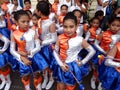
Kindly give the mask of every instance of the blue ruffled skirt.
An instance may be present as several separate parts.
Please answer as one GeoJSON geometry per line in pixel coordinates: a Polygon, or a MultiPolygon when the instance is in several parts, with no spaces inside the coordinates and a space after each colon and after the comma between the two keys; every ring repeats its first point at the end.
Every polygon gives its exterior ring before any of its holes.
{"type": "MultiPolygon", "coordinates": [[[[56,77],[58,82],[62,82],[66,84],[67,85],[74,85],[76,81],[75,80],[73,76],[70,71],[63,72],[59,65],[58,66],[56,62],[56,65],[54,69],[53,73],[56,73],[56,77]]],[[[72,63],[68,63],[66,64],[70,67],[69,68],[73,73],[80,83],[80,81],[81,81],[84,74],[85,73],[83,73],[85,69],[84,68],[86,67],[82,66],[79,67],[76,62],[70,62],[72,63]]]]}
{"type": "Polygon", "coordinates": [[[103,74],[101,82],[102,82],[102,87],[106,88],[104,89],[107,90],[120,90],[120,86],[119,88],[120,84],[120,80],[119,82],[120,78],[120,73],[119,73],[114,69],[116,68],[106,66],[105,70],[103,74]]]}
{"type": "MultiPolygon", "coordinates": [[[[9,63],[9,58],[10,60],[9,56],[10,58],[9,48],[8,46],[8,49],[4,52],[0,54],[0,68],[4,67],[5,65],[9,63]]],[[[10,31],[6,28],[0,28],[0,34],[1,34],[7,38],[10,39],[10,31]]],[[[0,48],[3,48],[3,46],[0,46],[0,48]]],[[[2,41],[0,42],[3,43],[2,41]]],[[[5,44],[3,44],[3,45],[4,45],[5,44]]]]}
{"type": "Polygon", "coordinates": [[[37,71],[41,71],[45,70],[48,66],[47,62],[45,60],[41,54],[40,53],[36,53],[32,58],[27,58],[33,63],[31,65],[27,66],[21,63],[14,58],[12,59],[15,61],[11,62],[13,66],[12,67],[14,68],[19,71],[21,76],[28,74],[32,74],[37,71]],[[18,69],[16,69],[16,68],[17,68],[18,69]]]}

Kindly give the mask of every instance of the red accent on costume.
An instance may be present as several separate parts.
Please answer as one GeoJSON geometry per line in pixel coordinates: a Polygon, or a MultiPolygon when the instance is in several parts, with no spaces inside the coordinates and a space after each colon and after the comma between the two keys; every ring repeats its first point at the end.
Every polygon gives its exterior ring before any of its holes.
{"type": "Polygon", "coordinates": [[[69,47],[68,42],[68,41],[71,37],[75,37],[76,35],[76,34],[70,37],[64,34],[60,34],[62,35],[59,35],[58,40],[59,38],[59,43],[60,53],[60,57],[63,62],[64,62],[67,57],[67,54],[66,53],[69,47]]]}
{"type": "MultiPolygon", "coordinates": [[[[120,59],[120,42],[118,42],[117,44],[116,42],[117,52],[115,58],[120,59]]],[[[116,68],[116,69],[120,74],[120,68],[116,68]]],[[[120,60],[115,60],[113,61],[120,62],[120,60]]]]}
{"type": "Polygon", "coordinates": [[[24,39],[23,35],[25,31],[20,29],[19,29],[15,31],[14,30],[13,34],[16,44],[17,42],[18,49],[17,47],[18,51],[21,51],[26,52],[25,47],[26,43],[24,39]]]}
{"type": "MultiPolygon", "coordinates": [[[[119,41],[116,45],[117,49],[117,52],[115,58],[120,59],[120,43],[119,41]]],[[[116,60],[114,61],[120,62],[120,60],[116,60]]]]}
{"type": "Polygon", "coordinates": [[[52,5],[52,11],[57,14],[57,13],[58,7],[57,9],[58,6],[56,5],[60,4],[58,2],[54,2],[52,5]]]}
{"type": "Polygon", "coordinates": [[[30,7],[24,7],[23,11],[24,10],[30,10],[32,8],[30,7]]]}
{"type": "Polygon", "coordinates": [[[38,21],[38,33],[41,34],[42,32],[42,25],[41,24],[42,20],[46,20],[50,18],[47,16],[48,17],[40,18],[38,21]]]}
{"type": "Polygon", "coordinates": [[[65,16],[64,14],[60,14],[60,17],[59,15],[58,20],[59,24],[62,24],[63,22],[63,20],[65,16]]]}
{"type": "Polygon", "coordinates": [[[107,52],[110,50],[109,44],[112,42],[111,35],[112,37],[112,32],[109,30],[102,33],[102,38],[101,42],[100,47],[107,52]]]}
{"type": "Polygon", "coordinates": [[[90,34],[90,38],[95,39],[96,39],[96,34],[97,36],[96,32],[97,28],[91,27],[89,30],[90,34]]]}
{"type": "MultiPolygon", "coordinates": [[[[34,78],[34,84],[36,88],[38,84],[40,84],[42,82],[42,77],[40,76],[39,78],[34,78]]],[[[37,89],[37,88],[36,89],[37,89]]]]}

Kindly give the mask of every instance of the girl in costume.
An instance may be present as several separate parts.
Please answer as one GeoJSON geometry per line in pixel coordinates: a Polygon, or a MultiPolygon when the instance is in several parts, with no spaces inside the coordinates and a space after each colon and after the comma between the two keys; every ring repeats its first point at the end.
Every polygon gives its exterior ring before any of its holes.
{"type": "Polygon", "coordinates": [[[114,46],[108,53],[105,61],[105,65],[107,66],[106,69],[107,73],[105,73],[106,78],[103,80],[104,85],[106,85],[105,89],[108,90],[119,90],[120,88],[120,42],[117,42],[114,46]]]}
{"type": "Polygon", "coordinates": [[[9,90],[11,85],[10,75],[10,71],[11,71],[9,66],[8,65],[9,59],[9,55],[10,55],[8,50],[9,44],[10,33],[8,29],[6,28],[6,24],[5,20],[3,16],[4,14],[2,10],[1,9],[0,7],[0,78],[2,82],[0,85],[0,89],[3,89],[4,86],[4,90],[9,90]]]}
{"type": "Polygon", "coordinates": [[[40,47],[40,42],[38,38],[38,36],[35,30],[29,29],[29,24],[30,18],[27,12],[23,10],[20,10],[15,13],[14,18],[15,19],[17,24],[19,28],[12,33],[11,38],[10,51],[12,55],[16,58],[17,63],[14,63],[19,67],[18,69],[22,78],[23,79],[21,79],[24,86],[25,90],[31,90],[30,87],[30,74],[33,74],[34,78],[34,83],[36,90],[41,90],[41,86],[42,78],[40,74],[40,70],[41,71],[47,68],[48,66],[48,65],[44,59],[40,54],[41,53],[37,53],[40,51],[41,45],[40,47]]]}
{"type": "Polygon", "coordinates": [[[79,82],[80,86],[79,90],[84,90],[84,88],[82,84],[80,82],[82,79],[82,73],[84,70],[84,66],[90,59],[95,53],[94,49],[86,42],[88,41],[86,41],[80,36],[78,36],[76,32],[77,28],[77,19],[75,15],[71,12],[67,13],[67,14],[63,20],[63,25],[64,33],[60,35],[59,36],[57,41],[55,45],[55,49],[53,53],[56,60],[57,64],[58,65],[54,65],[56,64],[55,62],[53,65],[57,66],[55,68],[57,68],[55,72],[57,72],[57,90],[75,90],[75,83],[76,83],[74,78],[71,72],[73,72],[73,73],[79,82]],[[82,48],[85,48],[88,52],[87,56],[84,58],[85,59],[79,60],[78,55],[82,48]]]}
{"type": "MultiPolygon", "coordinates": [[[[86,36],[85,39],[94,47],[95,51],[96,49],[94,45],[95,39],[96,41],[96,36],[100,34],[101,32],[101,28],[98,26],[100,26],[100,22],[99,18],[95,17],[94,16],[91,20],[90,25],[90,27],[87,33],[86,32],[86,36]]],[[[97,55],[95,54],[92,58],[91,60],[92,62],[93,75],[91,79],[91,86],[94,90],[96,87],[95,83],[98,79],[97,72],[97,66],[98,64],[96,59],[99,57],[97,57],[98,53],[97,55]]]]}
{"type": "MultiPolygon", "coordinates": [[[[40,53],[42,53],[42,54],[48,63],[50,67],[51,66],[52,58],[53,57],[52,54],[52,44],[53,44],[55,43],[57,38],[57,34],[55,28],[55,23],[50,20],[49,17],[50,10],[49,3],[45,1],[39,1],[37,5],[37,12],[38,16],[39,16],[41,17],[39,21],[38,22],[38,29],[39,37],[41,41],[42,47],[40,53]]],[[[51,70],[49,68],[43,72],[43,75],[44,79],[42,84],[42,88],[50,89],[52,86],[54,82],[54,79],[53,79],[51,70]]]]}
{"type": "MultiPolygon", "coordinates": [[[[97,38],[94,44],[97,49],[97,56],[101,54],[105,56],[107,56],[105,55],[109,52],[107,51],[110,51],[113,46],[120,40],[120,30],[119,32],[120,28],[120,18],[118,17],[114,17],[110,19],[109,22],[109,26],[108,30],[100,34],[97,38]]],[[[104,78],[105,80],[107,79],[105,74],[106,74],[108,70],[107,71],[105,64],[104,66],[104,62],[105,60],[100,61],[102,60],[98,58],[96,58],[96,61],[100,64],[98,68],[99,78],[102,83],[102,87],[112,89],[109,87],[112,87],[107,85],[107,83],[104,83],[104,78]]],[[[109,84],[110,85],[110,83],[113,83],[114,81],[113,82],[111,78],[111,82],[110,80],[109,84]]],[[[114,90],[113,88],[112,90],[114,90]]]]}

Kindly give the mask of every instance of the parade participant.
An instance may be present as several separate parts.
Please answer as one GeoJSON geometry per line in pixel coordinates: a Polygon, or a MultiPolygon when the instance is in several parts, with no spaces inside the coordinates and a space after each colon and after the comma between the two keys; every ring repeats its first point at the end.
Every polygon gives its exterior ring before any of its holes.
{"type": "Polygon", "coordinates": [[[12,55],[16,58],[17,63],[15,63],[17,66],[19,71],[22,78],[21,79],[24,86],[25,90],[31,90],[30,87],[30,74],[33,74],[34,78],[34,83],[36,90],[41,90],[41,86],[42,78],[40,74],[40,70],[41,71],[47,68],[48,66],[48,65],[45,61],[43,57],[37,52],[39,52],[41,47],[40,44],[40,40],[39,42],[38,36],[36,32],[37,31],[35,31],[31,29],[29,29],[29,24],[30,18],[27,12],[23,10],[20,10],[15,13],[14,18],[15,19],[17,24],[19,28],[12,33],[11,38],[10,51],[12,55]]]}
{"type": "MultiPolygon", "coordinates": [[[[50,11],[50,7],[48,6],[50,6],[48,2],[44,1],[39,1],[37,5],[37,13],[39,17],[41,17],[39,21],[38,22],[38,28],[39,38],[41,41],[42,46],[40,54],[41,52],[42,54],[48,63],[50,67],[51,65],[53,55],[52,57],[51,53],[52,55],[52,44],[53,44],[55,43],[57,38],[57,34],[55,28],[55,23],[50,20],[49,17],[50,11]]],[[[51,72],[50,68],[49,68],[43,72],[43,75],[44,79],[42,84],[42,88],[49,89],[51,88],[54,82],[54,80],[52,76],[52,70],[51,72]]]]}
{"type": "MultiPolygon", "coordinates": [[[[55,58],[58,64],[58,65],[59,66],[54,68],[58,68],[56,72],[57,72],[57,90],[75,90],[75,80],[71,72],[73,72],[73,73],[79,82],[80,87],[79,88],[80,90],[84,90],[85,89],[81,83],[80,83],[82,80],[82,72],[84,72],[84,68],[85,68],[84,66],[90,59],[95,53],[94,49],[86,42],[88,41],[85,41],[82,37],[77,35],[76,33],[77,27],[77,19],[75,15],[71,12],[70,12],[68,13],[67,13],[63,20],[63,27],[64,33],[60,35],[59,36],[57,41],[55,45],[55,49],[53,53],[54,53],[55,58]],[[80,60],[79,61],[78,55],[82,48],[85,48],[88,52],[88,53],[84,59],[80,60]]],[[[53,65],[54,67],[54,64],[53,65]]]]}

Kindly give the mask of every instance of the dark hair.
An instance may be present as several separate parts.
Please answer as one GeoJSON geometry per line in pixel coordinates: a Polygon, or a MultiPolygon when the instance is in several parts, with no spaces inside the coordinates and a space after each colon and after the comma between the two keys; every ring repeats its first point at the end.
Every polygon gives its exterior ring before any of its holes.
{"type": "Polygon", "coordinates": [[[50,8],[48,7],[50,7],[48,2],[44,1],[39,1],[36,7],[36,9],[42,13],[43,15],[48,16],[50,12],[50,8]]]}
{"type": "Polygon", "coordinates": [[[12,15],[15,15],[16,11],[14,11],[10,14],[12,15]]]}
{"type": "Polygon", "coordinates": [[[31,4],[31,1],[29,0],[24,0],[24,5],[27,1],[28,2],[31,4]]]}
{"type": "Polygon", "coordinates": [[[64,18],[63,21],[64,24],[65,20],[71,19],[74,20],[74,21],[77,26],[77,19],[73,12],[68,12],[64,18]]]}
{"type": "Polygon", "coordinates": [[[33,13],[29,10],[25,10],[28,14],[32,14],[33,13]]]}
{"type": "Polygon", "coordinates": [[[78,11],[81,15],[82,16],[83,15],[82,11],[78,10],[80,9],[76,9],[72,11],[74,12],[73,13],[77,12],[78,11]]]}
{"type": "Polygon", "coordinates": [[[119,21],[120,23],[120,17],[113,17],[115,16],[111,17],[108,21],[109,25],[110,24],[115,21],[119,21]]]}
{"type": "Polygon", "coordinates": [[[16,11],[16,13],[14,14],[14,18],[17,22],[19,20],[21,16],[25,15],[29,17],[30,18],[28,13],[26,11],[22,10],[20,10],[16,11]]]}
{"type": "Polygon", "coordinates": [[[35,12],[32,16],[33,18],[35,16],[38,20],[40,18],[35,12]]]}
{"type": "Polygon", "coordinates": [[[90,22],[94,22],[92,21],[96,19],[100,22],[100,19],[98,17],[94,17],[90,20],[90,22]]]}
{"type": "Polygon", "coordinates": [[[60,9],[62,9],[62,7],[66,7],[68,10],[68,6],[64,4],[62,5],[61,5],[60,9]]]}
{"type": "Polygon", "coordinates": [[[104,15],[104,12],[102,10],[98,10],[95,14],[95,17],[102,16],[104,15]]]}

